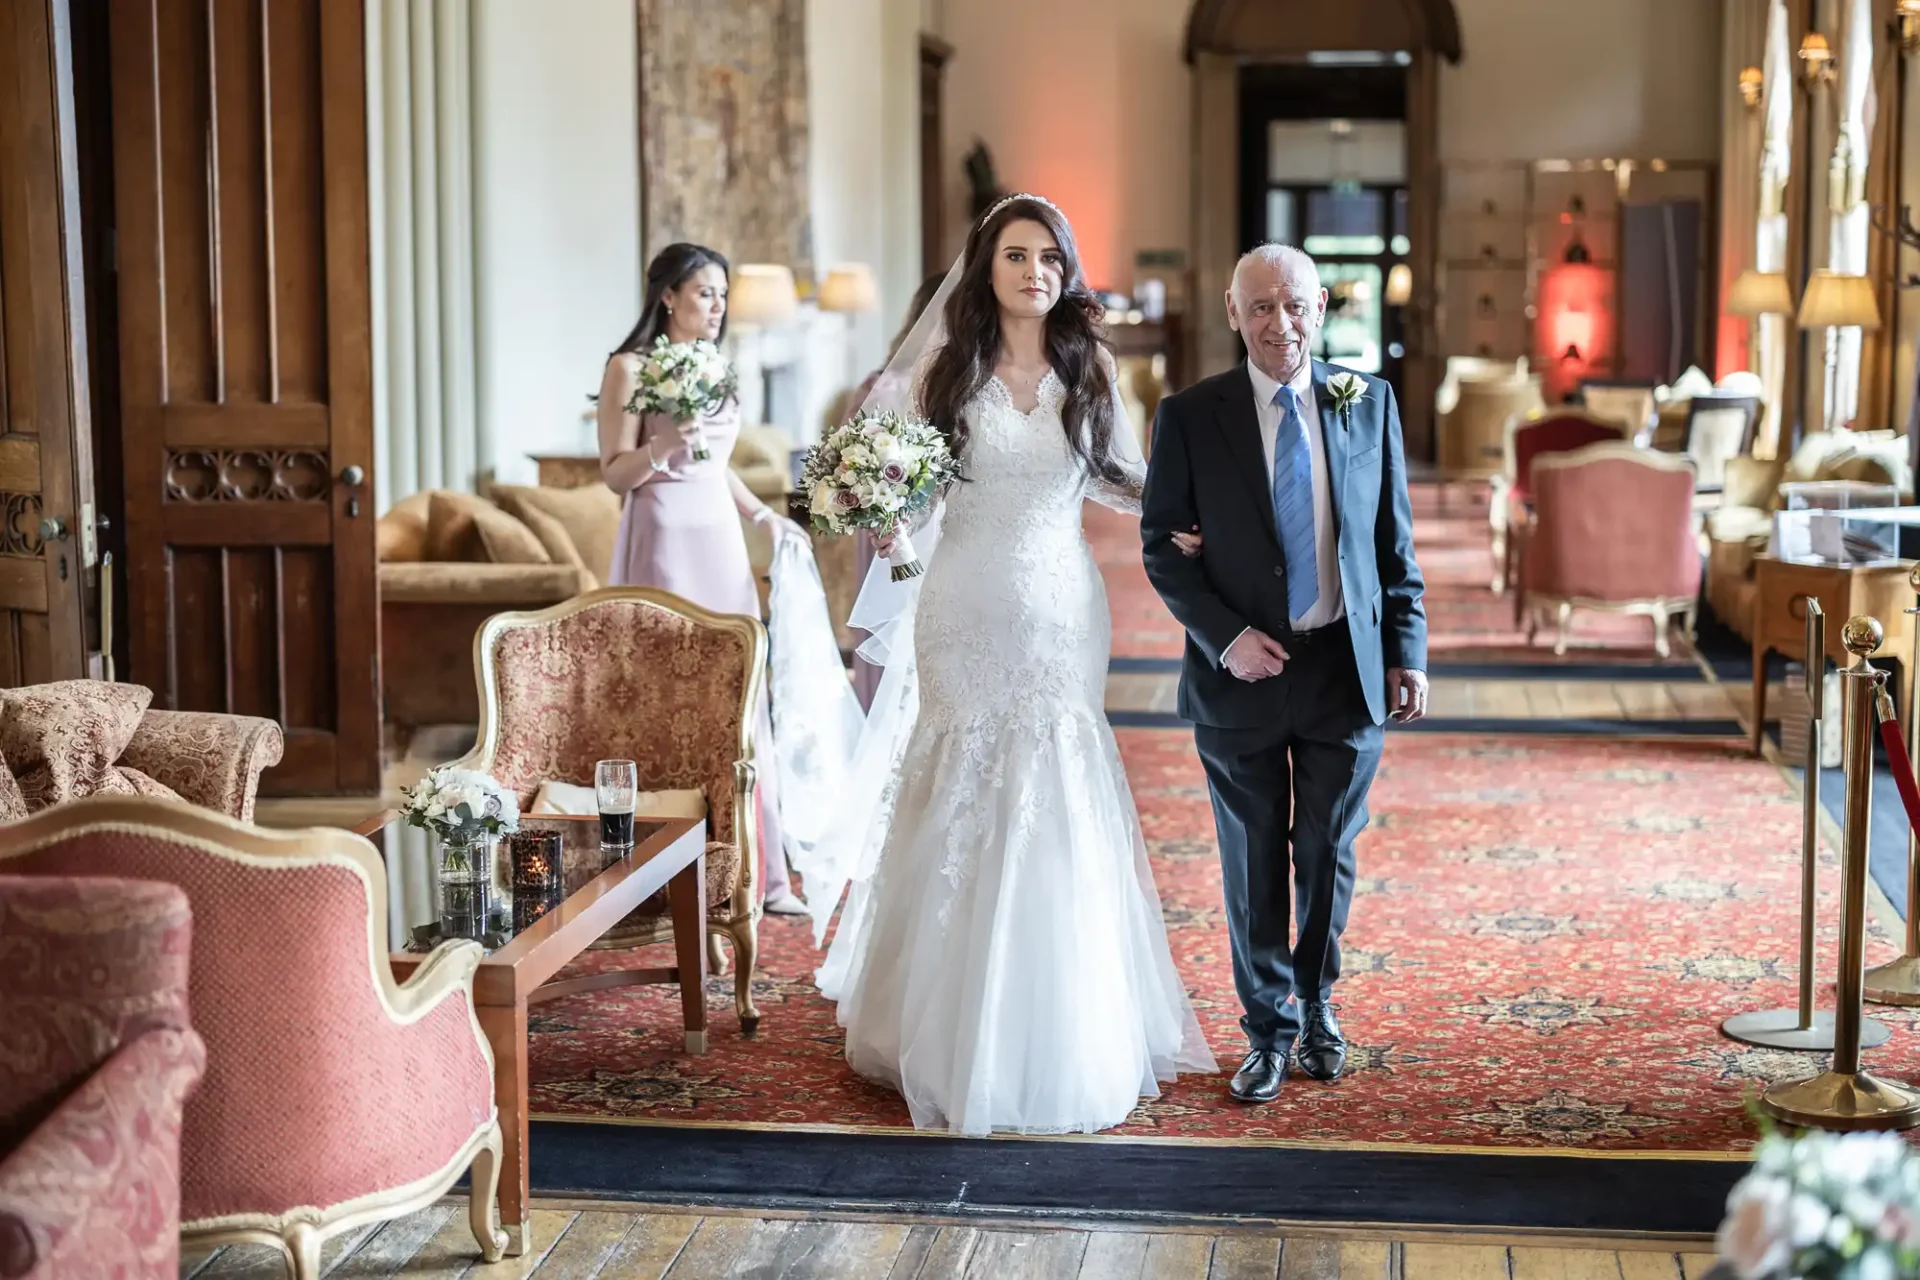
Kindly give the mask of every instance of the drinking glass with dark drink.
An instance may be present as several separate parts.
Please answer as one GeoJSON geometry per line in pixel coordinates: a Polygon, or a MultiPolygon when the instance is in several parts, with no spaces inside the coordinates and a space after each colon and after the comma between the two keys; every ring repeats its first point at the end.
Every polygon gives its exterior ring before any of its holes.
{"type": "Polygon", "coordinates": [[[599,814],[602,850],[624,852],[631,849],[634,843],[634,812],[637,787],[637,764],[630,760],[607,760],[597,763],[595,783],[597,806],[599,814]]]}

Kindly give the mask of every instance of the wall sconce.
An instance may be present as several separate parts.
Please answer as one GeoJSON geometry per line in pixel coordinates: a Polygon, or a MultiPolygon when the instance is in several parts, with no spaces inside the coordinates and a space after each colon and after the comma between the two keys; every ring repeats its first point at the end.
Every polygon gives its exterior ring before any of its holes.
{"type": "MultiPolygon", "coordinates": [[[[1764,74],[1758,66],[1748,66],[1739,73],[1738,88],[1742,101],[1749,110],[1756,110],[1760,107],[1764,92],[1764,74]]],[[[1902,0],[1906,2],[1920,4],[1920,0],[1902,0]]]]}
{"type": "Polygon", "coordinates": [[[1797,56],[1802,60],[1804,78],[1809,87],[1827,84],[1835,77],[1834,56],[1826,36],[1818,31],[1809,31],[1803,38],[1797,56]]]}
{"type": "Polygon", "coordinates": [[[1894,31],[1897,43],[1903,53],[1911,55],[1920,51],[1920,0],[1895,0],[1894,31]]]}

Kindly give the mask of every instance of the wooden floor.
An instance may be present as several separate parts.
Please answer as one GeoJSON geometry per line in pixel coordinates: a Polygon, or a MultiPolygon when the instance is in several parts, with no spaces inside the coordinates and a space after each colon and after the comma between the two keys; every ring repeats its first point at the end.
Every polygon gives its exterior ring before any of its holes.
{"type": "MultiPolygon", "coordinates": [[[[863,1219],[833,1220],[616,1208],[535,1210],[532,1248],[526,1256],[489,1266],[479,1261],[463,1201],[448,1200],[419,1214],[350,1235],[328,1251],[326,1275],[343,1280],[375,1277],[444,1278],[536,1277],[540,1280],[717,1280],[722,1277],[897,1280],[1347,1280],[1696,1280],[1713,1265],[1711,1253],[1670,1251],[1642,1242],[1582,1242],[1579,1247],[1453,1239],[1240,1233],[1225,1235],[1026,1225],[1019,1229],[863,1219]]],[[[181,1277],[279,1277],[283,1267],[273,1250],[233,1247],[183,1261],[181,1277]]]]}

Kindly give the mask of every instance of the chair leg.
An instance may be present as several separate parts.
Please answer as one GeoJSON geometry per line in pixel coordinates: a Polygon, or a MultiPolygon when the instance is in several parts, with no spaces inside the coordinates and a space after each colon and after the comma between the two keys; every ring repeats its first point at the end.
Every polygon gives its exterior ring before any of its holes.
{"type": "Polygon", "coordinates": [[[1565,656],[1569,643],[1573,605],[1564,601],[1559,604],[1557,611],[1557,634],[1554,652],[1556,656],[1565,656]]]}
{"type": "Polygon", "coordinates": [[[492,1126],[485,1142],[475,1157],[470,1168],[470,1199],[469,1212],[471,1229],[480,1247],[483,1260],[489,1263],[500,1261],[508,1244],[507,1234],[500,1226],[498,1206],[498,1184],[503,1162],[503,1137],[497,1120],[492,1126]]]}
{"type": "Polygon", "coordinates": [[[751,917],[731,924],[729,931],[733,940],[736,960],[735,985],[735,1001],[743,1036],[749,1038],[756,1035],[760,1014],[753,1001],[751,988],[757,960],[757,919],[751,917]]]}
{"type": "Polygon", "coordinates": [[[1669,624],[1669,617],[1664,609],[1659,609],[1653,614],[1654,634],[1654,646],[1657,655],[1663,659],[1670,657],[1671,649],[1668,636],[1669,624]]]}
{"type": "Polygon", "coordinates": [[[1540,611],[1536,606],[1526,610],[1526,643],[1530,647],[1536,642],[1540,623],[1540,611]]]}
{"type": "Polygon", "coordinates": [[[728,971],[728,959],[726,951],[721,942],[719,932],[709,931],[706,940],[708,955],[708,968],[711,975],[724,977],[728,971]]]}
{"type": "Polygon", "coordinates": [[[315,1224],[300,1222],[287,1228],[283,1240],[291,1280],[320,1280],[322,1273],[323,1247],[324,1242],[315,1224]]]}

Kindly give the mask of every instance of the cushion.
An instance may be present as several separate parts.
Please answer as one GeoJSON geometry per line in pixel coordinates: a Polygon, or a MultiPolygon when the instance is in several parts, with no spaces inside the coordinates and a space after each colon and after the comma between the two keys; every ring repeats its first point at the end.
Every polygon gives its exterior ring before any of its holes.
{"type": "Polygon", "coordinates": [[[430,562],[484,562],[485,552],[480,539],[475,513],[487,501],[475,495],[438,490],[431,492],[427,538],[424,559],[430,562]]]}
{"type": "MultiPolygon", "coordinates": [[[[586,567],[565,526],[555,517],[543,510],[526,504],[519,504],[510,514],[530,530],[539,541],[553,564],[581,569],[586,567]]],[[[599,575],[595,575],[589,586],[597,584],[599,575]]]]}
{"type": "Polygon", "coordinates": [[[151,701],[151,692],[141,686],[84,680],[74,680],[0,691],[0,753],[29,812],[97,794],[143,795],[178,800],[177,794],[139,771],[115,767],[115,762],[135,733],[151,701]]]}
{"type": "Polygon", "coordinates": [[[489,562],[496,564],[550,564],[552,559],[541,541],[526,524],[496,507],[490,505],[473,507],[472,515],[485,558],[489,562]]]}
{"type": "MultiPolygon", "coordinates": [[[[594,787],[547,780],[539,788],[529,812],[533,814],[550,814],[568,816],[590,816],[599,813],[594,787]]],[[[708,811],[705,793],[696,789],[636,793],[634,812],[642,818],[675,818],[705,820],[708,811]]]]}
{"type": "Polygon", "coordinates": [[[378,520],[376,528],[378,559],[383,562],[418,562],[426,559],[431,496],[421,492],[402,500],[378,520]]]}
{"type": "Polygon", "coordinates": [[[620,498],[601,484],[577,488],[565,489],[534,486],[497,486],[493,491],[494,498],[506,512],[517,515],[524,509],[538,510],[554,518],[566,531],[587,571],[602,582],[611,569],[620,516],[620,498]]]}

